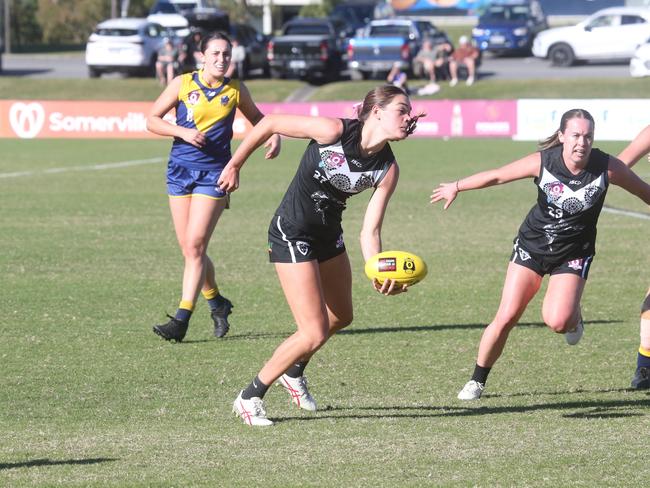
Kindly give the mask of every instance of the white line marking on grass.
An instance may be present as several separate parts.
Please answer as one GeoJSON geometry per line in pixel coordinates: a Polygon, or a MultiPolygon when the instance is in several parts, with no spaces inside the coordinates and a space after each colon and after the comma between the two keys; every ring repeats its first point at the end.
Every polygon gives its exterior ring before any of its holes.
{"type": "Polygon", "coordinates": [[[110,163],[105,163],[87,166],[75,166],[56,168],[52,168],[43,170],[31,171],[22,171],[6,173],[0,173],[0,178],[11,178],[27,176],[32,176],[40,174],[53,174],[76,171],[90,171],[114,169],[149,164],[160,163],[166,159],[158,156],[157,158],[153,158],[110,163]]]}
{"type": "Polygon", "coordinates": [[[650,214],[639,212],[632,211],[605,206],[603,206],[603,211],[615,214],[638,218],[648,220],[650,220],[650,214]]]}

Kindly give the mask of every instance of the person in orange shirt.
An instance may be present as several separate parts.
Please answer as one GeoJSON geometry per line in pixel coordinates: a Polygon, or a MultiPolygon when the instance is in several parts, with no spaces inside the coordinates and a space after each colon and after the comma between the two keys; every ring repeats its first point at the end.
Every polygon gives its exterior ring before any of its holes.
{"type": "Polygon", "coordinates": [[[463,65],[467,68],[468,74],[466,83],[469,87],[474,83],[476,74],[476,66],[480,53],[478,49],[470,42],[467,36],[461,36],[459,40],[459,46],[452,53],[449,62],[449,66],[451,78],[450,85],[452,87],[458,83],[458,71],[459,65],[463,65]]]}

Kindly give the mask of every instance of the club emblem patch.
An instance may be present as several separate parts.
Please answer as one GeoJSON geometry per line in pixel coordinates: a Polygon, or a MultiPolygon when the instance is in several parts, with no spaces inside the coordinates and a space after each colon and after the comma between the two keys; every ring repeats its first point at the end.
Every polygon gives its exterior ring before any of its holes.
{"type": "Polygon", "coordinates": [[[575,259],[568,262],[567,265],[568,267],[577,271],[578,270],[582,270],[583,268],[583,259],[581,258],[579,259],[575,259]]]}
{"type": "Polygon", "coordinates": [[[303,241],[296,241],[296,246],[298,250],[303,256],[307,255],[308,252],[310,248],[309,244],[303,241]]]}
{"type": "Polygon", "coordinates": [[[198,90],[194,90],[188,94],[188,104],[193,105],[199,102],[200,95],[198,90]]]}

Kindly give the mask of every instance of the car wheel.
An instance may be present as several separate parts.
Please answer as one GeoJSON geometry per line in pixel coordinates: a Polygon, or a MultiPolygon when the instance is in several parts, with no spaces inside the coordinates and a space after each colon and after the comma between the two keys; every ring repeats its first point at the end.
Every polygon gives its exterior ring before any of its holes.
{"type": "Polygon", "coordinates": [[[551,47],[549,51],[549,58],[553,66],[566,67],[573,65],[575,61],[575,55],[572,49],[569,45],[565,44],[558,44],[551,47]]]}
{"type": "Polygon", "coordinates": [[[92,67],[88,67],[88,74],[89,78],[99,78],[101,75],[101,71],[97,69],[92,67]]]}

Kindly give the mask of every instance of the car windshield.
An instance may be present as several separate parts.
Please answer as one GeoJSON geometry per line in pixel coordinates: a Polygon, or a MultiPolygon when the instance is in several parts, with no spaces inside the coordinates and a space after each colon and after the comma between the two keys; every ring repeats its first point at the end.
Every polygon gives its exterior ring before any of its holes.
{"type": "Polygon", "coordinates": [[[329,35],[329,30],[326,25],[314,24],[313,25],[307,24],[296,24],[287,26],[285,31],[285,35],[329,35]]]}
{"type": "Polygon", "coordinates": [[[530,16],[530,9],[524,5],[511,6],[505,5],[494,5],[489,7],[487,11],[482,16],[481,20],[486,21],[508,21],[527,20],[530,16]]]}
{"type": "Polygon", "coordinates": [[[101,36],[111,36],[115,37],[130,36],[138,35],[138,31],[136,29],[118,28],[98,28],[95,33],[101,36]]]}
{"type": "Polygon", "coordinates": [[[409,26],[405,25],[374,25],[372,29],[371,33],[373,37],[409,37],[410,33],[409,26]]]}
{"type": "Polygon", "coordinates": [[[155,5],[150,12],[150,14],[177,14],[178,11],[174,4],[169,3],[165,2],[160,2],[155,5]]]}

